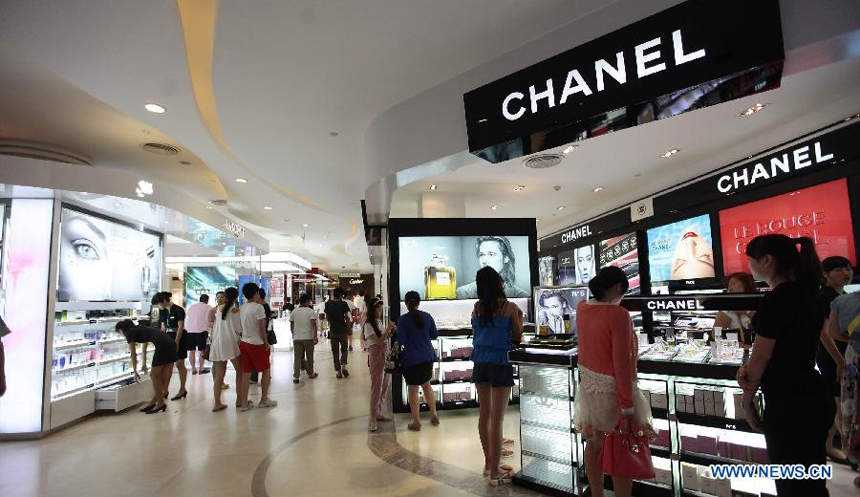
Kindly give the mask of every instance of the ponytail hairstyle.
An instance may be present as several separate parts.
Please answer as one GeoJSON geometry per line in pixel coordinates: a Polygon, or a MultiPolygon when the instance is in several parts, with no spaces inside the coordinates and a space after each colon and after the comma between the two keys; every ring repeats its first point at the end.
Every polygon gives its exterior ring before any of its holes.
{"type": "Polygon", "coordinates": [[[502,278],[496,270],[490,266],[486,266],[476,272],[476,281],[478,301],[476,304],[477,313],[485,324],[489,323],[498,312],[500,308],[500,300],[505,299],[504,287],[502,278]]]}
{"type": "Polygon", "coordinates": [[[368,311],[369,315],[367,320],[371,326],[375,334],[379,338],[382,334],[378,324],[378,320],[376,316],[376,309],[383,306],[383,300],[374,298],[371,302],[368,311]]]}
{"type": "Polygon", "coordinates": [[[239,296],[238,289],[234,287],[229,287],[224,290],[225,302],[222,311],[222,320],[227,320],[227,315],[230,310],[235,304],[239,296]]]}
{"type": "Polygon", "coordinates": [[[408,291],[405,296],[405,301],[408,313],[417,327],[422,330],[424,326],[424,321],[418,309],[421,300],[417,291],[408,291]]]}
{"type": "Polygon", "coordinates": [[[588,286],[594,298],[598,300],[603,300],[606,295],[607,291],[616,285],[621,284],[621,295],[625,294],[629,288],[629,283],[625,274],[622,269],[614,266],[608,266],[601,269],[596,276],[589,281],[588,286]]]}
{"type": "Polygon", "coordinates": [[[746,255],[757,260],[762,258],[766,255],[771,255],[774,259],[777,273],[788,277],[796,282],[810,295],[817,293],[820,287],[822,278],[822,267],[812,239],[807,237],[791,238],[782,234],[767,234],[756,237],[750,241],[746,248],[746,255]]]}

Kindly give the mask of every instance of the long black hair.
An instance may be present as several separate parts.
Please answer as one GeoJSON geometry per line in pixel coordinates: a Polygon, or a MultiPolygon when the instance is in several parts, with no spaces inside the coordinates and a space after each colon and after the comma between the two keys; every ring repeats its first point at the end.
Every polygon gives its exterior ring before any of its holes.
{"type": "Polygon", "coordinates": [[[810,295],[817,293],[821,285],[822,273],[822,267],[813,240],[807,237],[791,238],[782,234],[767,234],[756,237],[750,241],[745,250],[747,256],[757,260],[769,254],[775,259],[777,273],[794,280],[810,295]]]}
{"type": "Polygon", "coordinates": [[[229,287],[224,290],[225,301],[224,306],[222,310],[222,320],[227,320],[227,315],[230,310],[236,302],[239,296],[238,289],[234,287],[229,287]]]}
{"type": "Polygon", "coordinates": [[[117,322],[115,326],[115,330],[124,334],[130,330],[134,326],[134,322],[130,319],[124,319],[123,321],[117,322]]]}
{"type": "Polygon", "coordinates": [[[608,266],[601,269],[596,276],[589,281],[588,286],[593,296],[598,300],[603,300],[607,291],[616,285],[621,284],[621,290],[622,296],[629,288],[629,283],[625,274],[622,269],[614,266],[608,266]]]}
{"type": "Polygon", "coordinates": [[[383,307],[383,300],[374,298],[372,299],[368,309],[368,313],[367,320],[371,326],[374,332],[377,337],[381,337],[382,333],[380,329],[378,324],[378,320],[376,316],[376,307],[383,307]]]}
{"type": "Polygon", "coordinates": [[[417,327],[422,330],[424,326],[424,322],[423,318],[418,310],[418,306],[421,300],[417,291],[408,291],[405,296],[405,301],[408,313],[417,327]]]}
{"type": "Polygon", "coordinates": [[[479,300],[476,304],[477,313],[485,324],[490,322],[500,309],[500,301],[506,298],[504,291],[503,282],[502,278],[496,270],[488,266],[477,271],[476,276],[477,295],[479,300]]]}

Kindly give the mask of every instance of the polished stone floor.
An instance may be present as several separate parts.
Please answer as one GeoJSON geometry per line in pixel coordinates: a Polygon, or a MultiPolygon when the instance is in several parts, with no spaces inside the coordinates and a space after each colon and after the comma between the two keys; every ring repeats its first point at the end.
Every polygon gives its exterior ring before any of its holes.
{"type": "MultiPolygon", "coordinates": [[[[397,415],[392,423],[380,423],[380,432],[367,433],[369,380],[364,352],[351,352],[351,378],[338,380],[332,371],[330,350],[320,346],[317,353],[319,378],[292,384],[292,353],[275,353],[273,395],[280,406],[241,413],[232,408],[212,414],[211,375],[188,376],[189,397],[170,403],[168,412],[145,416],[135,409],[122,413],[98,414],[38,441],[0,443],[0,497],[58,496],[296,496],[399,496],[538,495],[519,487],[489,488],[480,476],[482,457],[475,426],[476,410],[441,412],[442,426],[434,427],[425,421],[421,432],[406,431],[409,415],[397,415]]],[[[858,495],[851,483],[853,472],[838,466],[836,477],[830,484],[832,497],[858,495]]],[[[513,405],[505,419],[505,435],[518,438],[518,410],[513,405]]],[[[235,388],[226,391],[224,401],[232,406],[235,399],[235,388]]],[[[252,387],[252,396],[259,399],[259,387],[252,387]]],[[[234,387],[232,370],[227,378],[234,387]]],[[[517,460],[506,461],[517,467],[517,460]]]]}

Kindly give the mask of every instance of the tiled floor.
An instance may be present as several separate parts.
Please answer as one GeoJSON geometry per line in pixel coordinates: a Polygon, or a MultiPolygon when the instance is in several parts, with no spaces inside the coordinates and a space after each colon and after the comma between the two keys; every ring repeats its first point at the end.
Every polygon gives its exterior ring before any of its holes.
{"type": "MultiPolygon", "coordinates": [[[[39,441],[0,443],[0,497],[58,496],[282,496],[403,496],[536,495],[517,486],[491,490],[481,480],[482,456],[476,432],[474,410],[441,412],[442,425],[436,428],[425,422],[421,432],[407,431],[408,415],[396,415],[394,423],[381,423],[380,431],[370,436],[366,430],[369,386],[365,356],[361,351],[351,352],[351,378],[337,380],[331,370],[330,353],[325,346],[318,348],[319,378],[296,385],[291,382],[292,355],[286,352],[275,353],[273,398],[279,401],[279,407],[239,413],[232,408],[212,414],[211,376],[189,376],[189,396],[182,401],[170,403],[168,412],[147,416],[134,409],[120,414],[99,414],[39,441]]],[[[840,466],[831,485],[832,497],[858,495],[851,483],[853,473],[840,466]]],[[[506,436],[518,437],[518,413],[514,405],[505,419],[506,436]]],[[[235,388],[226,391],[224,402],[233,405],[235,388]]],[[[252,395],[259,397],[259,387],[252,387],[252,395]]],[[[234,380],[232,372],[227,375],[232,386],[234,380]]]]}

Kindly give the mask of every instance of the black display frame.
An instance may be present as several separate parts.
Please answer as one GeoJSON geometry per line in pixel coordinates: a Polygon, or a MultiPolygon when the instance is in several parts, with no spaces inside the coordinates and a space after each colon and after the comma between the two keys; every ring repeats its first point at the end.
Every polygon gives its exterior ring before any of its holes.
{"type": "Polygon", "coordinates": [[[484,235],[515,236],[528,236],[530,289],[538,285],[538,264],[536,218],[390,218],[387,226],[389,272],[388,279],[389,313],[390,319],[395,322],[400,315],[400,257],[399,244],[400,238],[409,237],[452,236],[480,236],[484,235]]]}

